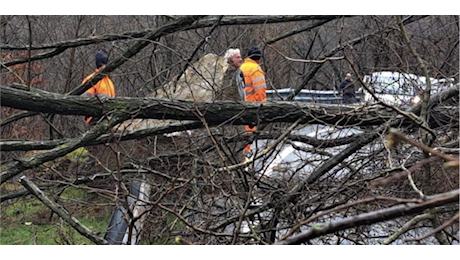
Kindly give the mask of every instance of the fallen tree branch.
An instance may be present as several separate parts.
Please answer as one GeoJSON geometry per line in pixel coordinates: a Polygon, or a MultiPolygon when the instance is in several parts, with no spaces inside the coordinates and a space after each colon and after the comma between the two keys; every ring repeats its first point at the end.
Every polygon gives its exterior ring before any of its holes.
{"type": "Polygon", "coordinates": [[[93,242],[98,245],[109,245],[108,241],[98,236],[90,229],[84,225],[77,219],[74,217],[66,210],[60,205],[56,203],[51,199],[44,194],[28,177],[22,176],[20,179],[20,183],[32,194],[39,200],[68,223],[71,226],[81,234],[89,239],[93,242]]]}
{"type": "Polygon", "coordinates": [[[296,235],[277,242],[278,245],[286,245],[301,244],[306,242],[311,239],[353,227],[372,224],[393,219],[398,217],[420,213],[427,209],[433,208],[451,203],[459,203],[459,189],[452,191],[427,197],[427,200],[419,203],[409,203],[388,208],[376,211],[370,212],[347,218],[334,222],[330,222],[323,225],[318,224],[306,231],[296,235]]]}
{"type": "Polygon", "coordinates": [[[101,135],[107,132],[115,125],[119,123],[125,119],[124,117],[118,118],[117,117],[107,122],[102,122],[97,125],[77,138],[69,139],[69,141],[51,150],[20,160],[18,159],[6,164],[3,164],[0,169],[1,169],[0,176],[0,185],[10,179],[24,171],[35,167],[47,162],[63,156],[83,146],[97,138],[101,135]]]}

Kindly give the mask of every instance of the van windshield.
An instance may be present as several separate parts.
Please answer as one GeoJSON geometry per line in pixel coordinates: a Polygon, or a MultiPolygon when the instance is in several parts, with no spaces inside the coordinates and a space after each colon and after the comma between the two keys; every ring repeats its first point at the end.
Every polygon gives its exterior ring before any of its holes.
{"type": "Polygon", "coordinates": [[[370,85],[376,94],[381,94],[404,95],[411,95],[411,96],[416,94],[415,88],[413,87],[414,81],[410,79],[402,77],[393,77],[373,76],[371,79],[370,85]]]}

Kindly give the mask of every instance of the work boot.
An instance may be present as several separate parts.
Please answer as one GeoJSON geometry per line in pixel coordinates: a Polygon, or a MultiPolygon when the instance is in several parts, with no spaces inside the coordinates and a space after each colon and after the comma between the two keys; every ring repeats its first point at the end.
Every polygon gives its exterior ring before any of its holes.
{"type": "Polygon", "coordinates": [[[250,151],[245,151],[243,152],[244,158],[244,162],[252,161],[254,158],[253,159],[254,155],[252,151],[253,150],[248,150],[250,151]]]}
{"type": "Polygon", "coordinates": [[[243,163],[247,163],[246,167],[243,169],[247,172],[249,172],[249,164],[254,158],[253,152],[251,150],[249,151],[244,151],[243,154],[244,160],[243,158],[243,163]]]}

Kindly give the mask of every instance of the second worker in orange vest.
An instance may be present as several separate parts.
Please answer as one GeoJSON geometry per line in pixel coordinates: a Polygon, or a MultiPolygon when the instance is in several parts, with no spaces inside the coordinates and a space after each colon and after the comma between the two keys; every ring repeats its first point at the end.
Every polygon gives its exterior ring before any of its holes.
{"type": "MultiPolygon", "coordinates": [[[[107,74],[106,76],[103,78],[84,93],[83,92],[82,96],[91,97],[95,96],[100,97],[115,97],[115,88],[113,83],[107,74]]],[[[86,83],[89,80],[96,74],[100,71],[101,67],[108,63],[108,58],[105,54],[100,51],[98,51],[96,55],[96,71],[91,74],[83,79],[82,84],[86,83]]],[[[89,125],[94,125],[99,121],[100,117],[86,117],[85,120],[89,125]]]]}
{"type": "MultiPolygon", "coordinates": [[[[259,64],[262,56],[262,52],[258,47],[254,46],[248,50],[248,57],[244,61],[240,68],[244,76],[245,90],[245,100],[249,102],[266,102],[266,87],[265,74],[259,64]]],[[[252,157],[251,144],[248,144],[244,149],[245,161],[252,157]]],[[[246,133],[251,133],[257,130],[255,126],[253,127],[246,125],[245,127],[246,133]]]]}

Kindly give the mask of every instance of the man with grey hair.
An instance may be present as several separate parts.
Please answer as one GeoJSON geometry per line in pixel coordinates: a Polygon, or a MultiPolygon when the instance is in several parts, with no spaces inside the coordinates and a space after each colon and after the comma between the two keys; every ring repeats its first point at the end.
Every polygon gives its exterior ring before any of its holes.
{"type": "Polygon", "coordinates": [[[225,53],[224,57],[229,65],[224,75],[221,93],[218,96],[219,99],[239,101],[245,101],[244,80],[241,70],[239,68],[243,62],[239,48],[229,48],[225,53]]]}
{"type": "MultiPolygon", "coordinates": [[[[216,95],[216,99],[221,100],[227,100],[239,102],[240,101],[245,101],[244,78],[242,72],[239,68],[243,62],[239,48],[229,48],[224,55],[224,60],[228,65],[224,73],[221,89],[219,87],[216,95]]],[[[232,154],[235,156],[228,156],[229,163],[232,164],[240,163],[243,159],[238,157],[242,154],[238,152],[244,147],[245,143],[240,141],[239,142],[227,143],[222,143],[222,147],[226,152],[228,154],[232,154]]],[[[244,132],[244,125],[227,125],[218,128],[222,136],[233,136],[238,135],[244,132]]]]}
{"type": "Polygon", "coordinates": [[[227,50],[224,56],[224,57],[229,65],[236,69],[240,67],[242,63],[243,59],[242,61],[240,50],[237,48],[231,48],[227,50]]]}

